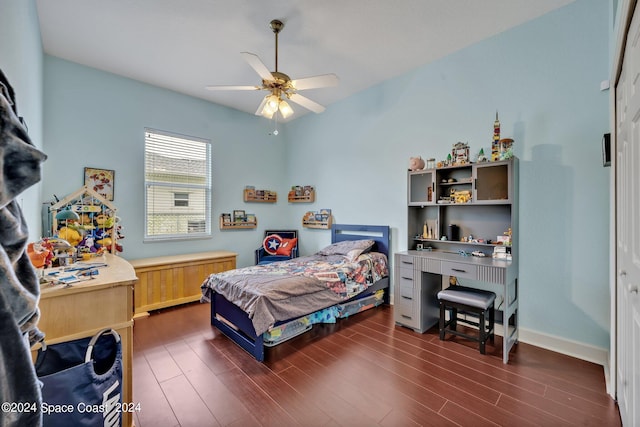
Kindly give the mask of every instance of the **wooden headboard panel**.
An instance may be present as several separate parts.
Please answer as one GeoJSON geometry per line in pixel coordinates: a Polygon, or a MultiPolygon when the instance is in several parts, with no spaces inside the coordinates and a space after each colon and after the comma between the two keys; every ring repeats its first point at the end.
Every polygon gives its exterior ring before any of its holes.
{"type": "Polygon", "coordinates": [[[366,225],[342,224],[333,224],[331,230],[331,242],[334,243],[347,240],[362,240],[367,239],[374,240],[376,243],[372,250],[374,251],[383,253],[389,257],[390,242],[390,230],[389,226],[366,225]]]}

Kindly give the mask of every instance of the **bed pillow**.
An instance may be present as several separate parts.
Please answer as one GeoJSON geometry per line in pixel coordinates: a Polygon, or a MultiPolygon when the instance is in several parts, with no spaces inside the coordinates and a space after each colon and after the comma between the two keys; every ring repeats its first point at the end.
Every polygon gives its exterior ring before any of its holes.
{"type": "Polygon", "coordinates": [[[282,237],[280,246],[277,248],[276,253],[278,255],[291,256],[291,253],[297,243],[298,238],[289,239],[283,238],[282,237]]]}
{"type": "Polygon", "coordinates": [[[276,234],[267,235],[263,241],[263,247],[266,252],[271,255],[276,255],[278,249],[281,245],[283,241],[283,238],[276,234]]]}
{"type": "Polygon", "coordinates": [[[332,244],[319,251],[318,254],[326,256],[331,255],[341,255],[347,257],[349,261],[353,261],[358,258],[361,254],[369,251],[373,246],[375,242],[372,240],[346,240],[348,241],[343,241],[332,244]]]}

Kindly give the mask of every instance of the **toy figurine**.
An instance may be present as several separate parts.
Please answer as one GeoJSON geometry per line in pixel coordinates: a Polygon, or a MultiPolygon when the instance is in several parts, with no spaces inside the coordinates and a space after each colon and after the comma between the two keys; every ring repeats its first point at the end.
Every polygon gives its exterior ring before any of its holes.
{"type": "Polygon", "coordinates": [[[513,139],[509,138],[504,138],[499,141],[499,159],[501,160],[505,160],[509,159],[513,157],[513,152],[512,147],[513,143],[513,139]]]}
{"type": "Polygon", "coordinates": [[[425,165],[425,161],[419,156],[417,157],[411,157],[409,161],[409,170],[413,171],[420,170],[424,169],[425,165]]]}
{"type": "Polygon", "coordinates": [[[477,156],[477,161],[478,163],[482,162],[486,162],[487,160],[486,156],[484,152],[483,148],[481,148],[477,156]]]}
{"type": "Polygon", "coordinates": [[[500,129],[500,122],[498,116],[498,111],[496,111],[496,117],[494,123],[494,128],[492,145],[492,149],[491,160],[495,161],[499,160],[499,156],[500,152],[499,151],[500,129]]]}
{"type": "Polygon", "coordinates": [[[459,142],[454,144],[452,149],[452,153],[451,153],[454,165],[463,165],[469,162],[469,147],[468,143],[459,142]]]}

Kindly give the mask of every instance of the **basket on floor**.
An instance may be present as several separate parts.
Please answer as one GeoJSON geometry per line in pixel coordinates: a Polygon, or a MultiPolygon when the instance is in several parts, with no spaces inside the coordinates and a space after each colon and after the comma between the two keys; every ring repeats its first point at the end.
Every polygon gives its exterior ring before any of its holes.
{"type": "Polygon", "coordinates": [[[44,345],[38,352],[35,366],[37,375],[42,384],[42,394],[43,426],[121,426],[122,422],[120,409],[122,404],[122,352],[120,335],[112,329],[105,329],[91,337],[50,345],[44,345]]]}

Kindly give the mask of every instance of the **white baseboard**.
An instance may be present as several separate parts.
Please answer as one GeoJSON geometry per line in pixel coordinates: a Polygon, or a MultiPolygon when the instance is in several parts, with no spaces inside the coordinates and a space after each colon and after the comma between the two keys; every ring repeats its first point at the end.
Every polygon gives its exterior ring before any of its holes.
{"type": "Polygon", "coordinates": [[[520,326],[519,331],[519,341],[583,360],[598,364],[607,368],[609,361],[609,353],[607,349],[598,347],[559,337],[531,330],[520,326]]]}

